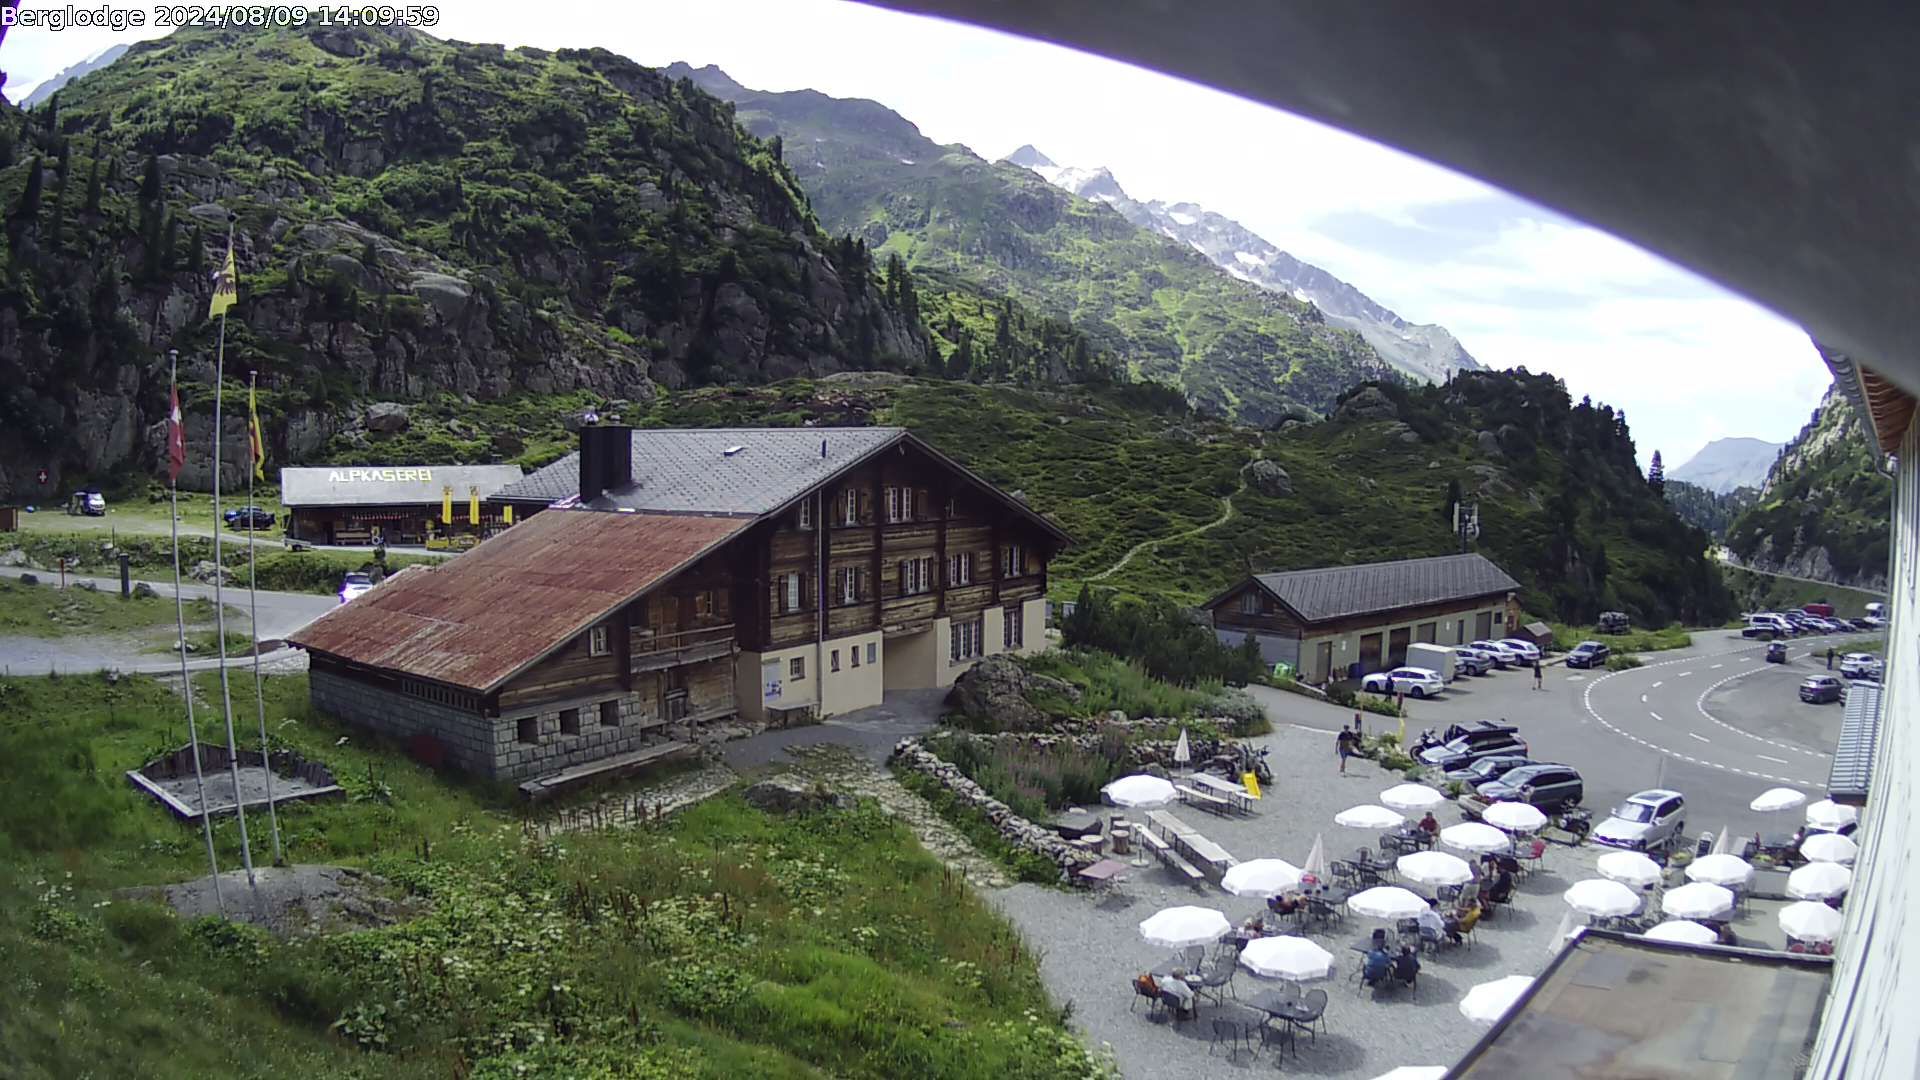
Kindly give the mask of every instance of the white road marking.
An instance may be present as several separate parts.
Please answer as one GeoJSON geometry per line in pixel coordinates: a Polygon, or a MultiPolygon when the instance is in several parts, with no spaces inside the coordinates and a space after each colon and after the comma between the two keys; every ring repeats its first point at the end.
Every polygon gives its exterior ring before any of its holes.
{"type": "Polygon", "coordinates": [[[1702,742],[1710,742],[1710,739],[1693,732],[1686,732],[1691,737],[1702,742]]]}
{"type": "Polygon", "coordinates": [[[1647,695],[1643,693],[1640,697],[1640,703],[1647,703],[1647,695]]]}
{"type": "Polygon", "coordinates": [[[1721,668],[1725,665],[1721,664],[1714,664],[1709,667],[1716,670],[1721,668]]]}
{"type": "Polygon", "coordinates": [[[1663,681],[1656,681],[1651,684],[1651,688],[1658,688],[1663,685],[1663,681]]]}
{"type": "Polygon", "coordinates": [[[1789,764],[1785,759],[1781,759],[1767,755],[1761,755],[1757,754],[1756,756],[1762,759],[1780,764],[1789,764]]]}
{"type": "Polygon", "coordinates": [[[1694,672],[1690,671],[1685,671],[1677,674],[1675,678],[1681,678],[1688,677],[1694,672]]]}

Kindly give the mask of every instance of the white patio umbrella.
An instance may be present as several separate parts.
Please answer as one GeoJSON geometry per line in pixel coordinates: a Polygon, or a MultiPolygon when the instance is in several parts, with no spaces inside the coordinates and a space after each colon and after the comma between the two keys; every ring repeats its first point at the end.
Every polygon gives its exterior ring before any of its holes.
{"type": "Polygon", "coordinates": [[[1713,855],[1730,853],[1730,825],[1723,825],[1723,828],[1716,838],[1710,849],[1709,854],[1713,855]]]}
{"type": "Polygon", "coordinates": [[[1563,899],[1575,911],[1586,915],[1600,917],[1618,917],[1632,914],[1641,908],[1641,897],[1633,888],[1619,882],[1603,878],[1593,878],[1576,882],[1563,893],[1563,899]]]}
{"type": "Polygon", "coordinates": [[[1228,869],[1222,878],[1221,885],[1224,890],[1236,896],[1272,897],[1299,887],[1302,870],[1283,860],[1271,858],[1261,858],[1238,864],[1228,869]]]}
{"type": "Polygon", "coordinates": [[[1854,807],[1838,804],[1829,799],[1823,799],[1806,806],[1806,821],[1811,828],[1822,831],[1836,831],[1858,820],[1858,810],[1854,807]]]}
{"type": "Polygon", "coordinates": [[[1413,917],[1429,909],[1429,904],[1424,898],[1404,888],[1396,886],[1376,886],[1349,897],[1347,904],[1349,910],[1362,916],[1386,920],[1394,920],[1413,917]]]}
{"type": "Polygon", "coordinates": [[[1318,882],[1325,882],[1329,875],[1329,867],[1321,835],[1316,834],[1315,840],[1302,867],[1302,875],[1312,875],[1318,882]]]}
{"type": "Polygon", "coordinates": [[[1843,895],[1851,885],[1852,872],[1849,868],[1833,862],[1812,862],[1795,870],[1789,875],[1786,886],[1787,896],[1801,900],[1824,900],[1843,895]]]}
{"type": "Polygon", "coordinates": [[[1186,729],[1182,728],[1177,742],[1173,752],[1173,760],[1178,765],[1188,765],[1192,759],[1191,750],[1186,729]]]}
{"type": "Polygon", "coordinates": [[[1299,936],[1279,936],[1254,939],[1240,953],[1238,962],[1256,975],[1298,982],[1326,977],[1331,972],[1334,958],[1328,951],[1313,942],[1299,936]]]}
{"type": "Polygon", "coordinates": [[[1750,803],[1750,810],[1762,813],[1771,813],[1795,809],[1805,804],[1807,800],[1806,793],[1790,787],[1775,787],[1765,791],[1750,803]]]}
{"type": "Polygon", "coordinates": [[[1682,919],[1669,919],[1649,929],[1644,936],[1650,939],[1694,945],[1714,944],[1718,939],[1718,935],[1710,928],[1700,923],[1682,919]]]}
{"type": "Polygon", "coordinates": [[[1696,860],[1686,867],[1685,875],[1689,881],[1705,882],[1725,886],[1743,885],[1752,879],[1753,867],[1738,856],[1723,853],[1707,855],[1696,860]]]}
{"type": "Polygon", "coordinates": [[[1798,901],[1781,909],[1777,917],[1781,928],[1789,937],[1805,941],[1826,942],[1834,940],[1841,928],[1843,920],[1842,914],[1824,903],[1816,901],[1798,901]]]}
{"type": "Polygon", "coordinates": [[[1176,949],[1207,944],[1218,940],[1231,930],[1231,925],[1224,914],[1215,909],[1193,906],[1177,906],[1161,910],[1140,923],[1139,928],[1143,938],[1151,944],[1176,949]]]}
{"type": "Polygon", "coordinates": [[[1147,807],[1164,805],[1173,801],[1176,796],[1174,785],[1165,779],[1145,774],[1136,774],[1117,779],[1102,788],[1102,793],[1108,801],[1117,806],[1128,807],[1147,807]]]}
{"type": "Polygon", "coordinates": [[[1680,886],[1665,893],[1661,902],[1662,912],[1678,919],[1711,919],[1723,917],[1732,911],[1735,901],[1733,893],[1723,886],[1702,882],[1695,882],[1680,886]]]}
{"type": "Polygon", "coordinates": [[[1435,851],[1419,851],[1400,856],[1396,861],[1396,869],[1401,878],[1419,884],[1433,886],[1461,885],[1473,879],[1471,868],[1466,861],[1448,853],[1435,851]]]}
{"type": "Polygon", "coordinates": [[[1546,951],[1551,955],[1557,954],[1563,947],[1565,942],[1578,935],[1582,929],[1582,925],[1576,913],[1570,910],[1564,913],[1553,937],[1546,943],[1546,951]]]}
{"type": "Polygon", "coordinates": [[[1404,817],[1400,814],[1381,806],[1369,804],[1362,804],[1340,812],[1334,819],[1335,824],[1347,827],[1378,830],[1396,827],[1404,823],[1404,817]]]}
{"type": "Polygon", "coordinates": [[[1834,833],[1816,833],[1806,837],[1800,845],[1800,854],[1809,860],[1817,862],[1850,863],[1857,857],[1858,846],[1851,838],[1834,833]]]}
{"type": "Polygon", "coordinates": [[[1449,1067],[1438,1066],[1401,1066],[1377,1077],[1373,1080],[1443,1080],[1449,1067]]]}
{"type": "Polygon", "coordinates": [[[1529,804],[1516,802],[1499,802],[1491,805],[1482,813],[1482,820],[1487,824],[1509,832],[1532,833],[1545,825],[1548,819],[1544,813],[1529,804]]]}
{"type": "Polygon", "coordinates": [[[1400,811],[1423,811],[1436,806],[1445,801],[1445,794],[1431,787],[1414,783],[1405,783],[1387,789],[1380,794],[1381,805],[1400,811]]]}
{"type": "Polygon", "coordinates": [[[1439,841],[1448,847],[1476,853],[1488,853],[1508,850],[1512,844],[1509,836],[1492,826],[1476,822],[1467,822],[1446,827],[1439,832],[1439,841]]]}
{"type": "Polygon", "coordinates": [[[1663,871],[1657,863],[1643,853],[1628,851],[1615,851],[1601,855],[1596,864],[1598,873],[1604,878],[1631,886],[1642,887],[1657,883],[1663,879],[1663,871]]]}
{"type": "Polygon", "coordinates": [[[1468,1019],[1484,1023],[1493,1023],[1505,1015],[1530,988],[1534,981],[1530,976],[1508,976],[1497,980],[1477,985],[1467,992],[1458,1009],[1468,1019]]]}

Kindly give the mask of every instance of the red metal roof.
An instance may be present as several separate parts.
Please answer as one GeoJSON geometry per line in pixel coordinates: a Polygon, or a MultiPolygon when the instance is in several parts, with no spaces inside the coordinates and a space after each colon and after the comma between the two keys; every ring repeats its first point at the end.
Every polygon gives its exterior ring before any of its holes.
{"type": "Polygon", "coordinates": [[[753,519],[554,510],[532,517],[441,565],[400,574],[290,636],[289,643],[354,662],[484,692],[492,689],[752,523],[753,519]]]}

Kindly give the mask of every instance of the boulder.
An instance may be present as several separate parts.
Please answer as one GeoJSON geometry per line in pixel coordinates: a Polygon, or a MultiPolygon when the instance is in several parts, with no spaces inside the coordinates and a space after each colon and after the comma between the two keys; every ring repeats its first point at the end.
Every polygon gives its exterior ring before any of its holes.
{"type": "Polygon", "coordinates": [[[29,573],[24,573],[19,576],[18,580],[21,585],[30,586],[34,586],[39,584],[39,579],[36,575],[29,573]]]}
{"type": "Polygon", "coordinates": [[[410,427],[410,410],[407,405],[393,402],[379,402],[367,406],[365,417],[365,426],[370,431],[387,434],[405,432],[410,427]]]}
{"type": "Polygon", "coordinates": [[[148,599],[157,597],[157,591],[147,582],[135,582],[130,593],[135,599],[148,599]]]}
{"type": "Polygon", "coordinates": [[[805,813],[819,810],[851,808],[855,801],[848,795],[837,793],[792,774],[783,774],[755,783],[746,789],[743,796],[749,804],[765,812],[783,814],[805,813]]]}
{"type": "Polygon", "coordinates": [[[1020,730],[1039,730],[1048,724],[1050,718],[1027,699],[1030,691],[1058,695],[1077,703],[1081,696],[1077,687],[1058,679],[1028,674],[1013,657],[1004,654],[985,658],[956,680],[947,698],[948,705],[971,718],[990,721],[994,728],[1020,730]]]}
{"type": "Polygon", "coordinates": [[[1276,462],[1263,459],[1253,463],[1249,469],[1249,479],[1253,486],[1262,493],[1274,497],[1285,497],[1293,494],[1290,477],[1286,470],[1276,462]]]}
{"type": "Polygon", "coordinates": [[[1376,386],[1367,386],[1355,393],[1336,410],[1334,419],[1356,421],[1389,419],[1397,419],[1397,406],[1376,386]]]}
{"type": "Polygon", "coordinates": [[[28,565],[28,559],[23,549],[11,549],[0,554],[0,567],[16,567],[28,565]]]}
{"type": "Polygon", "coordinates": [[[1476,437],[1477,452],[1483,456],[1490,457],[1498,457],[1502,456],[1499,438],[1493,431],[1481,431],[1476,437]]]}
{"type": "Polygon", "coordinates": [[[200,560],[193,565],[189,572],[189,576],[194,580],[211,584],[218,575],[222,584],[231,583],[233,576],[231,572],[220,568],[211,560],[200,560]]]}

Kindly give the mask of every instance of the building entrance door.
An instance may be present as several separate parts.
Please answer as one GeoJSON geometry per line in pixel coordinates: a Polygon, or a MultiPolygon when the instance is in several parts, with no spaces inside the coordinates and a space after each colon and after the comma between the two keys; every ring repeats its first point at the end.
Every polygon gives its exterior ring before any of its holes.
{"type": "Polygon", "coordinates": [[[1306,675],[1312,679],[1330,679],[1333,675],[1331,669],[1332,665],[1333,645],[1332,641],[1322,641],[1316,645],[1314,669],[1306,675]]]}
{"type": "Polygon", "coordinates": [[[1359,655],[1360,674],[1365,674],[1380,670],[1381,666],[1383,635],[1379,633],[1364,635],[1360,638],[1359,655]]]}
{"type": "Polygon", "coordinates": [[[1400,628],[1390,631],[1386,667],[1391,668],[1399,667],[1405,664],[1411,633],[1410,628],[1400,628]]]}
{"type": "Polygon", "coordinates": [[[1475,615],[1475,628],[1476,638],[1483,640],[1491,638],[1493,626],[1493,616],[1491,612],[1483,612],[1475,615]]]}

